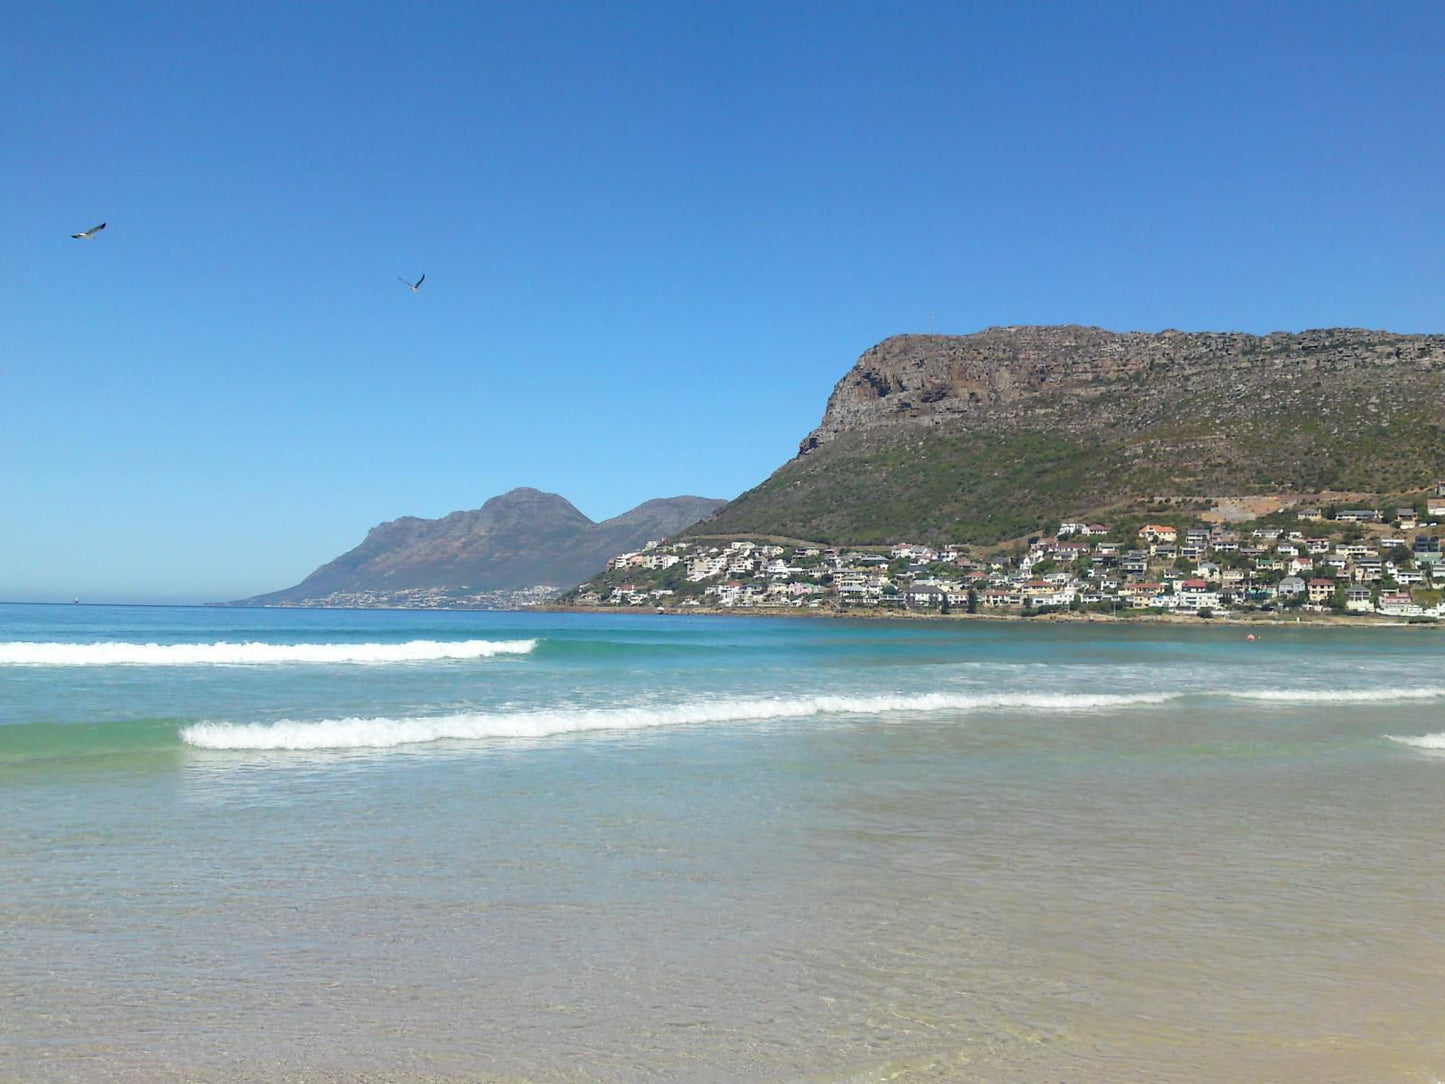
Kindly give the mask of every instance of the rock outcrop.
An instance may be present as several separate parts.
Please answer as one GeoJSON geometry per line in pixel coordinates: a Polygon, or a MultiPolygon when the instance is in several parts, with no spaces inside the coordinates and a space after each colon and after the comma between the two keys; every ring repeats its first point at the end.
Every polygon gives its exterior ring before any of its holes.
{"type": "Polygon", "coordinates": [[[1411,387],[1418,376],[1445,373],[1445,335],[1404,335],[1356,329],[1334,329],[1256,336],[1234,333],[1116,333],[1084,326],[995,327],[969,336],[903,335],[889,338],[864,353],[833,390],[821,423],[799,446],[803,454],[843,433],[911,422],[994,419],[1017,420],[1039,412],[1078,417],[1078,412],[1057,410],[1062,396],[1100,401],[1098,407],[1120,421],[1147,424],[1150,413],[1178,414],[1169,400],[1184,393],[1203,401],[1228,405],[1232,415],[1257,417],[1310,402],[1308,387],[1331,381],[1339,392],[1363,388],[1377,402],[1400,377],[1411,387]],[[1292,383],[1307,385],[1292,395],[1292,383]]]}
{"type": "Polygon", "coordinates": [[[1174,500],[1333,491],[1385,495],[1416,492],[1445,476],[1445,336],[1338,329],[1254,336],[1234,333],[1114,333],[1089,326],[994,328],[968,336],[902,335],[884,341],[863,354],[832,391],[821,424],[800,443],[798,456],[692,532],[771,535],[834,542],[947,541],[987,543],[1020,537],[1055,519],[1086,517],[1159,498],[1174,500]]]}

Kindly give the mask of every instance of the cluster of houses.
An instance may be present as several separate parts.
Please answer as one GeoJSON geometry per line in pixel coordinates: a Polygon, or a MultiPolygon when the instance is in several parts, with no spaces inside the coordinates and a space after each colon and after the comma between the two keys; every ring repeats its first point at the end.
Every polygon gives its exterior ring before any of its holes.
{"type": "Polygon", "coordinates": [[[467,587],[430,587],[388,590],[361,589],[333,592],[326,595],[302,599],[285,605],[306,608],[419,609],[513,610],[539,606],[551,600],[556,595],[556,588],[548,585],[538,585],[533,587],[507,590],[484,590],[467,587]]]}
{"type": "Polygon", "coordinates": [[[1441,523],[1445,521],[1445,488],[1423,508],[1330,510],[1328,519],[1319,509],[1301,507],[1287,525],[1246,528],[1145,524],[1122,535],[1101,524],[1063,523],[1053,536],[1035,538],[1008,551],[977,557],[967,547],[900,544],[877,551],[763,544],[754,541],[653,543],[610,560],[607,573],[577,589],[575,604],[729,609],[890,607],[908,610],[1037,613],[1064,610],[1122,613],[1153,611],[1210,615],[1245,609],[1299,608],[1321,612],[1351,612],[1426,619],[1445,616],[1445,566],[1442,562],[1441,523]]]}

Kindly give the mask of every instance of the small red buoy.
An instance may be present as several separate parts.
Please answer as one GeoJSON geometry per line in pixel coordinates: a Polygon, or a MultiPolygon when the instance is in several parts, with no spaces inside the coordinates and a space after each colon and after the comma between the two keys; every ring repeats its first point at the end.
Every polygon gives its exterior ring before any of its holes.
{"type": "Polygon", "coordinates": [[[1247,634],[1247,641],[1252,642],[1255,640],[1254,634],[1247,634]]]}

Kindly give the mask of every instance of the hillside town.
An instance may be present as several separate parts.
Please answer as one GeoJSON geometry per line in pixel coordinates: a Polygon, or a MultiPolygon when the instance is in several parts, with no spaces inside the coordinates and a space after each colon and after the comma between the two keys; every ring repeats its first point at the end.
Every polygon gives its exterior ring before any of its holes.
{"type": "Polygon", "coordinates": [[[389,609],[517,610],[539,606],[551,600],[559,589],[550,585],[536,585],[530,587],[514,589],[482,590],[467,586],[410,588],[390,590],[358,588],[350,591],[337,591],[314,597],[304,597],[291,602],[267,604],[300,608],[389,609]]]}
{"type": "Polygon", "coordinates": [[[1247,524],[1147,522],[1113,527],[1099,523],[1063,522],[1052,532],[986,554],[967,547],[900,543],[887,547],[834,548],[769,543],[746,539],[656,542],[610,559],[606,572],[563,599],[583,607],[618,606],[672,609],[881,611],[1031,615],[1066,612],[1134,616],[1150,613],[1207,616],[1277,612],[1370,615],[1426,622],[1445,616],[1445,571],[1441,548],[1445,525],[1445,484],[1410,506],[1372,508],[1298,506],[1247,524]]]}

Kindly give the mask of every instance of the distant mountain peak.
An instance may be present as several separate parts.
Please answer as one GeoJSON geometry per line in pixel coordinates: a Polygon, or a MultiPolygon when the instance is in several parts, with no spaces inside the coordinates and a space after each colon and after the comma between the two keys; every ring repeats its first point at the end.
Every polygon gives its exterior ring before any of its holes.
{"type": "Polygon", "coordinates": [[[544,491],[531,487],[516,487],[504,493],[491,497],[482,504],[481,510],[509,507],[553,506],[570,510],[580,516],[582,515],[571,502],[559,494],[544,491]]]}
{"type": "Polygon", "coordinates": [[[544,585],[570,587],[601,570],[610,556],[678,532],[721,507],[725,501],[690,496],[651,500],[613,519],[596,524],[562,496],[529,487],[519,487],[488,499],[479,509],[458,511],[433,520],[408,515],[373,526],[359,546],[326,564],[292,588],[244,600],[247,605],[284,605],[349,593],[464,587],[477,591],[511,590],[544,585]]]}

